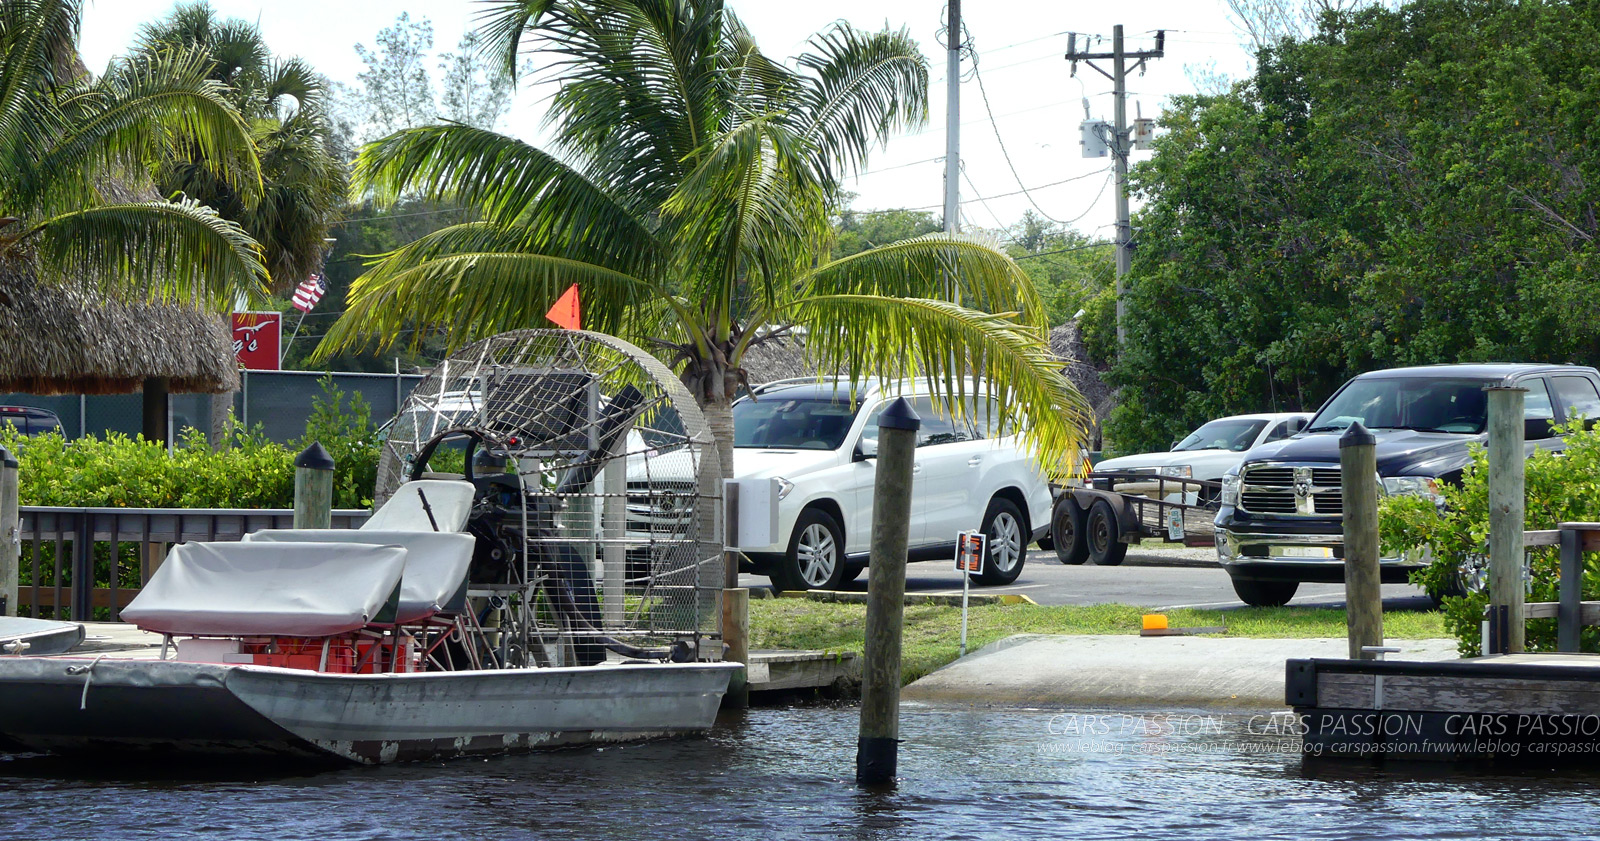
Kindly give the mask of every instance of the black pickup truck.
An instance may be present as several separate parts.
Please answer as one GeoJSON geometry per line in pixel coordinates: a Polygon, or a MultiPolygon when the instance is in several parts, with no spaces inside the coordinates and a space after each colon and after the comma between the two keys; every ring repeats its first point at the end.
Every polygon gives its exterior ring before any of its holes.
{"type": "MultiPolygon", "coordinates": [[[[1600,419],[1600,375],[1594,368],[1543,364],[1460,364],[1393,369],[1366,373],[1347,382],[1327,401],[1299,435],[1252,449],[1240,465],[1223,477],[1220,508],[1215,519],[1217,555],[1241,600],[1250,605],[1284,605],[1294,596],[1300,582],[1343,582],[1342,515],[1338,438],[1353,421],[1360,420],[1377,438],[1377,468],[1384,493],[1438,497],[1440,483],[1458,481],[1469,460],[1469,444],[1486,442],[1487,387],[1525,387],[1524,410],[1528,453],[1538,448],[1561,449],[1565,444],[1550,427],[1578,416],[1600,419]]],[[[1405,558],[1381,558],[1382,581],[1402,584],[1417,566],[1405,558]]]]}

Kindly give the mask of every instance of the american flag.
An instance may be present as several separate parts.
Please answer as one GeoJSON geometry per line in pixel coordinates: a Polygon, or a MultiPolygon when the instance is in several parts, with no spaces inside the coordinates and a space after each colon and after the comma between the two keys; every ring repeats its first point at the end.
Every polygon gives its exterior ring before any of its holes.
{"type": "Polygon", "coordinates": [[[326,283],[321,275],[312,274],[296,288],[291,302],[295,308],[303,313],[309,312],[327,291],[326,283]]]}

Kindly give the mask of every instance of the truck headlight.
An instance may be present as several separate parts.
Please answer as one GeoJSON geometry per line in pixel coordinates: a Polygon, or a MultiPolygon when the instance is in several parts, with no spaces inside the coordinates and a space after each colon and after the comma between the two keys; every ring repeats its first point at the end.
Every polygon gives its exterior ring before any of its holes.
{"type": "Polygon", "coordinates": [[[1192,465],[1167,465],[1159,468],[1158,473],[1162,475],[1181,478],[1192,478],[1192,465]]]}
{"type": "Polygon", "coordinates": [[[784,500],[791,492],[795,485],[791,482],[781,477],[775,477],[775,480],[778,484],[777,500],[784,500]]]}
{"type": "Polygon", "coordinates": [[[1438,481],[1434,477],[1412,476],[1397,476],[1381,478],[1384,494],[1391,496],[1411,495],[1422,496],[1429,499],[1436,504],[1440,504],[1443,500],[1438,481]]]}
{"type": "Polygon", "coordinates": [[[1240,475],[1237,468],[1227,471],[1222,478],[1220,503],[1224,506],[1238,506],[1240,493],[1240,475]]]}

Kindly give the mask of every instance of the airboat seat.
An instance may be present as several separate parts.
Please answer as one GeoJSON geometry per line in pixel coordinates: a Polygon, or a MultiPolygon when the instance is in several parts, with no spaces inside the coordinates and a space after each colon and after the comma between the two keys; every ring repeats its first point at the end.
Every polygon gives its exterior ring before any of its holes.
{"type": "Polygon", "coordinates": [[[475,546],[475,538],[467,533],[372,530],[368,529],[268,529],[245,535],[246,542],[276,543],[364,545],[368,544],[397,545],[407,550],[395,620],[399,624],[416,623],[437,614],[457,615],[465,610],[468,571],[475,546]]]}
{"type": "Polygon", "coordinates": [[[175,545],[151,579],[122,612],[122,619],[144,630],[164,634],[207,636],[272,636],[327,637],[359,630],[390,607],[397,595],[406,564],[406,550],[397,545],[353,545],[346,543],[303,543],[292,547],[266,541],[242,542],[194,542],[175,545]]]}
{"type": "Polygon", "coordinates": [[[418,479],[403,483],[386,502],[361,526],[359,530],[425,532],[461,532],[465,529],[471,510],[476,489],[472,483],[462,480],[418,479]]]}

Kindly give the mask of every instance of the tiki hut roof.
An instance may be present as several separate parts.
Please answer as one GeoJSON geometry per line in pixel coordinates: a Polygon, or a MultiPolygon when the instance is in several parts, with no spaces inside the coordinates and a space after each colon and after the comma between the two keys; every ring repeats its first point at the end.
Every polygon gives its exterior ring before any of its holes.
{"type": "Polygon", "coordinates": [[[1079,323],[1075,321],[1051,329],[1049,341],[1052,352],[1065,363],[1063,371],[1092,408],[1097,422],[1104,422],[1115,404],[1115,391],[1102,379],[1107,366],[1098,366],[1090,362],[1081,334],[1079,323]]]}
{"type": "Polygon", "coordinates": [[[217,393],[237,388],[237,371],[229,325],[223,316],[178,306],[114,301],[82,284],[40,286],[32,257],[14,254],[0,261],[0,392],[105,394],[139,392],[146,378],[170,378],[170,391],[217,393]]]}
{"type": "Polygon", "coordinates": [[[791,334],[754,345],[746,351],[742,363],[750,383],[754,386],[784,379],[819,376],[814,364],[806,358],[802,336],[791,334]]]}

